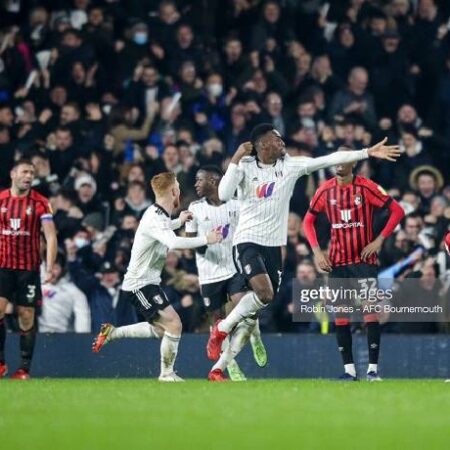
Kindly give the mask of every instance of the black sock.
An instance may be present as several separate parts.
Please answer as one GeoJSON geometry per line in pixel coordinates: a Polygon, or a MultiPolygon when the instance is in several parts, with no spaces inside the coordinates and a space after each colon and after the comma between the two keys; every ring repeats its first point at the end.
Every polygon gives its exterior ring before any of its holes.
{"type": "Polygon", "coordinates": [[[5,351],[6,331],[6,327],[5,318],[1,318],[0,321],[0,364],[4,364],[5,362],[5,351]]]}
{"type": "Polygon", "coordinates": [[[35,344],[36,334],[36,328],[34,325],[32,328],[26,331],[21,330],[20,335],[21,364],[20,368],[28,371],[30,370],[33,353],[35,344]]]}
{"type": "Polygon", "coordinates": [[[367,322],[367,337],[369,357],[369,364],[378,364],[380,345],[380,334],[381,336],[380,328],[380,324],[377,322],[367,322]]]}
{"type": "Polygon", "coordinates": [[[345,325],[336,325],[336,336],[339,350],[341,354],[344,365],[353,363],[352,344],[352,337],[350,323],[345,325]]]}

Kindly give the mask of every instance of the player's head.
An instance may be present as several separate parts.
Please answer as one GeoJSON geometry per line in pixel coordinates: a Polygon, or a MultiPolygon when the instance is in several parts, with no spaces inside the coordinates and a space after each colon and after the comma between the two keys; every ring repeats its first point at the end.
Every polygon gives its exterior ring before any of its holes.
{"type": "Polygon", "coordinates": [[[176,176],[173,172],[163,172],[151,178],[151,186],[153,191],[155,195],[156,201],[159,202],[162,200],[169,200],[174,208],[178,208],[180,204],[180,188],[176,176]]]}
{"type": "Polygon", "coordinates": [[[34,165],[32,164],[31,160],[25,159],[20,159],[14,163],[13,167],[11,170],[10,175],[12,182],[12,187],[19,193],[23,193],[27,191],[31,188],[34,177],[35,171],[34,165]]]}
{"type": "Polygon", "coordinates": [[[265,162],[274,162],[279,158],[285,154],[285,144],[280,134],[271,123],[263,123],[256,126],[252,131],[250,136],[250,140],[253,145],[259,160],[265,162]]]}
{"type": "Polygon", "coordinates": [[[209,197],[216,194],[218,190],[218,186],[223,175],[222,170],[217,166],[211,165],[207,165],[200,168],[197,172],[196,177],[195,187],[198,197],[209,197]]]}
{"type": "MultiPolygon", "coordinates": [[[[356,165],[356,161],[351,163],[343,164],[339,164],[335,166],[336,174],[339,177],[346,177],[350,175],[356,165]]],[[[338,148],[338,151],[350,151],[354,150],[351,147],[347,146],[342,146],[338,148]]]]}

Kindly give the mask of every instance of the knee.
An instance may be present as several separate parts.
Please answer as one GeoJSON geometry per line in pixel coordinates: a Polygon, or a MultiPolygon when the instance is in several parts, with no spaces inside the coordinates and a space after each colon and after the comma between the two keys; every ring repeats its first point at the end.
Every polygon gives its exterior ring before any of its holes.
{"type": "Polygon", "coordinates": [[[34,324],[34,310],[31,308],[19,308],[18,314],[19,318],[19,322],[20,328],[24,331],[26,331],[32,328],[34,324]]]}
{"type": "Polygon", "coordinates": [[[182,331],[182,323],[178,315],[176,315],[169,320],[166,325],[166,331],[174,335],[181,335],[182,331]]]}
{"type": "Polygon", "coordinates": [[[261,287],[256,289],[255,292],[258,298],[261,302],[266,304],[271,303],[274,299],[274,292],[272,286],[268,285],[270,286],[261,287]]]}

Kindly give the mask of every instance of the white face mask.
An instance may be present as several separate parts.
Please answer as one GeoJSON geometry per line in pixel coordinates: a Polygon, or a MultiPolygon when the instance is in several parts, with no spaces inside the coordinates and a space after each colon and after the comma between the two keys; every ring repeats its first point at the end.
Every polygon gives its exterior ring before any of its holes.
{"type": "Polygon", "coordinates": [[[133,39],[135,43],[139,45],[143,45],[147,43],[148,41],[148,35],[145,31],[143,32],[139,31],[135,33],[133,39]]]}
{"type": "Polygon", "coordinates": [[[212,83],[208,85],[207,88],[209,94],[215,97],[219,97],[223,92],[223,88],[222,84],[218,83],[212,83]]]}
{"type": "Polygon", "coordinates": [[[89,243],[89,241],[88,240],[84,238],[79,237],[74,239],[74,242],[77,248],[80,249],[88,245],[89,243]]]}

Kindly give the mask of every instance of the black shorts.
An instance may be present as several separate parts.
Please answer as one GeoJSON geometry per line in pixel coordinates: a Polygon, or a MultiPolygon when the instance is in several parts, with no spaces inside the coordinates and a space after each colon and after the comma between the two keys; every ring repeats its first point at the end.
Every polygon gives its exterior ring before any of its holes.
{"type": "Polygon", "coordinates": [[[378,265],[361,263],[349,265],[333,267],[332,271],[329,276],[329,288],[336,289],[350,290],[363,294],[357,298],[349,294],[345,294],[337,298],[335,302],[335,306],[347,306],[351,305],[359,307],[365,304],[368,299],[373,299],[373,302],[376,302],[376,298],[372,296],[377,288],[378,265]]]}
{"type": "Polygon", "coordinates": [[[164,292],[159,285],[146,285],[140,289],[132,291],[127,291],[121,290],[119,301],[128,300],[134,305],[139,314],[143,316],[145,320],[151,323],[158,317],[158,311],[162,310],[169,306],[170,302],[164,292]]]}
{"type": "Polygon", "coordinates": [[[39,271],[31,271],[8,269],[0,268],[0,296],[17,305],[27,307],[31,307],[35,308],[40,303],[42,299],[40,275],[39,271]]]}
{"type": "Polygon", "coordinates": [[[269,276],[274,292],[277,292],[280,286],[282,273],[282,256],[281,247],[273,247],[263,246],[252,243],[242,243],[233,247],[233,257],[237,270],[248,280],[259,274],[266,274],[269,276]]]}
{"type": "Polygon", "coordinates": [[[238,293],[245,292],[248,290],[246,279],[240,274],[236,273],[230,278],[215,283],[201,284],[200,289],[206,310],[209,311],[214,311],[220,309],[228,300],[228,298],[238,293]]]}

